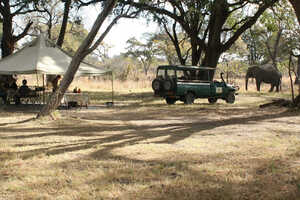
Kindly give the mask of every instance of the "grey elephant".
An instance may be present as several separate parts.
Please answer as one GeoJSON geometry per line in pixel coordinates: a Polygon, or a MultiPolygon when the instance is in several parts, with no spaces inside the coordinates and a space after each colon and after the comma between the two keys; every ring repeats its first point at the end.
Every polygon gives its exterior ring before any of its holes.
{"type": "Polygon", "coordinates": [[[276,88],[276,92],[280,92],[279,91],[281,84],[282,74],[275,68],[270,64],[265,64],[267,65],[257,66],[253,66],[249,67],[246,73],[246,91],[248,88],[248,79],[251,78],[255,78],[256,80],[257,91],[260,91],[260,86],[262,82],[266,83],[271,84],[271,88],[270,88],[269,92],[272,92],[275,86],[276,88]]]}

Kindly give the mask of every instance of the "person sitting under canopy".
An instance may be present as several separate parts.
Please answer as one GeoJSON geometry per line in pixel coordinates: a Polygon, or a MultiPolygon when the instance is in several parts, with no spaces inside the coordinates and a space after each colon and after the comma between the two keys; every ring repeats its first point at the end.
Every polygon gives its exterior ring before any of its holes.
{"type": "Polygon", "coordinates": [[[27,80],[25,78],[22,82],[22,86],[19,87],[18,92],[15,97],[15,100],[16,104],[20,104],[21,103],[20,99],[23,98],[25,98],[30,97],[35,95],[35,91],[30,89],[27,84],[27,80]]]}
{"type": "Polygon", "coordinates": [[[27,81],[25,78],[22,82],[22,87],[21,85],[18,91],[21,97],[22,96],[26,96],[30,94],[31,93],[31,89],[27,86],[27,81]]]}

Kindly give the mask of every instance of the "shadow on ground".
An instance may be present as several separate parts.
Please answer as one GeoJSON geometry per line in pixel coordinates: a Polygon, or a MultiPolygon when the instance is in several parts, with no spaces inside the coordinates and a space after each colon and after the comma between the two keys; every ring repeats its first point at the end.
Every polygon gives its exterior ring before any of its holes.
{"type": "MultiPolygon", "coordinates": [[[[292,164],[296,159],[300,160],[300,149],[282,159],[280,156],[261,160],[259,158],[243,156],[241,152],[235,152],[242,158],[237,161],[232,159],[233,153],[217,153],[206,156],[185,154],[171,155],[164,155],[159,159],[151,159],[145,160],[113,154],[115,149],[142,144],[147,144],[149,140],[155,145],[163,144],[174,145],[178,142],[192,136],[202,139],[211,135],[210,131],[216,128],[245,125],[254,126],[262,121],[269,121],[275,125],[282,118],[298,117],[300,112],[291,112],[283,109],[261,110],[257,108],[217,107],[208,108],[205,104],[189,106],[182,105],[178,106],[158,105],[153,107],[132,104],[128,106],[109,108],[100,107],[99,112],[90,113],[88,109],[82,109],[78,112],[70,112],[66,114],[70,121],[62,122],[63,126],[56,122],[50,122],[48,127],[24,127],[20,126],[24,121],[3,124],[0,128],[0,140],[14,141],[16,148],[21,148],[20,151],[1,152],[0,161],[5,162],[16,158],[29,159],[40,155],[53,156],[81,150],[94,150],[89,155],[69,161],[57,163],[58,167],[67,170],[75,165],[86,165],[91,162],[97,161],[106,173],[90,179],[88,185],[96,187],[98,182],[103,182],[104,185],[114,183],[116,187],[122,188],[122,195],[118,199],[219,199],[287,199],[296,200],[300,195],[300,181],[299,168],[292,168],[292,164]],[[237,162],[236,166],[240,172],[234,174],[227,166],[232,165],[237,162]],[[125,188],[137,185],[146,186],[133,192],[125,188]],[[48,140],[52,137],[71,138],[65,140],[48,140]],[[35,149],[23,151],[21,147],[33,146],[35,149]],[[126,165],[131,164],[128,168],[119,168],[120,163],[126,165]],[[216,163],[217,167],[212,169],[208,168],[211,163],[216,163]],[[36,138],[40,140],[47,139],[47,141],[34,142],[36,138]],[[130,169],[134,173],[127,173],[130,169]],[[113,161],[119,161],[116,165],[113,161]]],[[[221,132],[224,138],[237,133],[229,132],[221,132]]],[[[148,102],[151,106],[152,98],[148,96],[148,102]]],[[[280,123],[287,125],[293,123],[289,121],[280,123]]],[[[88,199],[90,194],[85,194],[88,199]]],[[[0,179],[0,183],[6,183],[0,179]]],[[[132,100],[137,98],[132,96],[132,100]]]]}

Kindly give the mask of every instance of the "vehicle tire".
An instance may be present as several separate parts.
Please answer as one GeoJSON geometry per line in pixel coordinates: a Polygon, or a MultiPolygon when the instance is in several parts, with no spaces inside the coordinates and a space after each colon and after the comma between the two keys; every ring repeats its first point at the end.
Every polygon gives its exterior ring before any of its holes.
{"type": "Polygon", "coordinates": [[[177,99],[173,98],[168,97],[166,98],[166,102],[168,105],[172,105],[175,104],[176,100],[177,99]]]}
{"type": "Polygon", "coordinates": [[[212,98],[208,98],[208,102],[211,104],[215,104],[216,103],[218,99],[214,97],[210,97],[212,98]]]}
{"type": "Polygon", "coordinates": [[[230,92],[226,98],[226,102],[232,104],[235,102],[235,96],[234,92],[230,92]]]}
{"type": "Polygon", "coordinates": [[[161,86],[160,81],[158,79],[154,79],[152,82],[152,89],[155,90],[160,90],[161,86]]]}
{"type": "Polygon", "coordinates": [[[191,92],[188,92],[185,96],[185,104],[193,104],[195,99],[195,95],[191,92]]]}
{"type": "Polygon", "coordinates": [[[167,90],[167,91],[172,89],[173,88],[173,84],[171,80],[165,80],[163,84],[164,89],[167,90]]]}

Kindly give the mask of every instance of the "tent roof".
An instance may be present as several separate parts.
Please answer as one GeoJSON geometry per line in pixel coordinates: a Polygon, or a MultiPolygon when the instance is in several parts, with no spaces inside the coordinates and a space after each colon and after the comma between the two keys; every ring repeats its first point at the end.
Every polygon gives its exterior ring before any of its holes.
{"type": "MultiPolygon", "coordinates": [[[[41,34],[29,44],[24,47],[20,50],[0,60],[0,74],[36,74],[34,73],[43,74],[49,74],[62,75],[66,72],[71,61],[72,57],[67,54],[53,43],[47,39],[41,34]]],[[[85,75],[99,75],[111,72],[111,70],[102,69],[99,67],[94,66],[85,62],[81,62],[78,71],[76,72],[76,76],[85,75]]]]}

